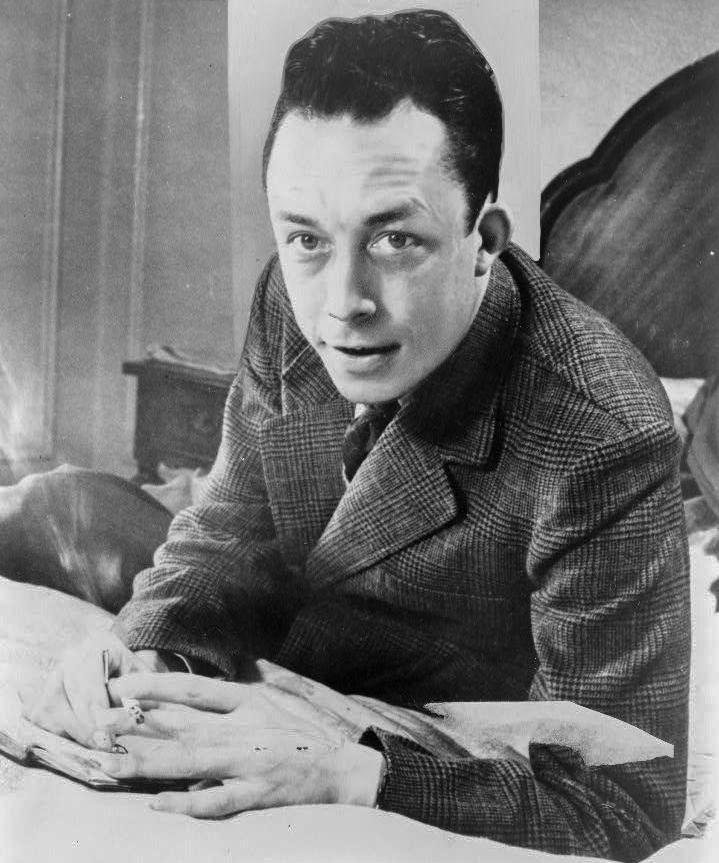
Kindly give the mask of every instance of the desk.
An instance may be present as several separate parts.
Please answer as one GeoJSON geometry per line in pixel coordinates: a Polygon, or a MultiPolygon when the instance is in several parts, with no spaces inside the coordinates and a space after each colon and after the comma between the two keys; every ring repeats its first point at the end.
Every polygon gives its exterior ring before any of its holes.
{"type": "Polygon", "coordinates": [[[135,481],[142,483],[158,483],[157,466],[161,462],[170,467],[211,468],[220,442],[224,403],[235,374],[231,372],[226,373],[154,359],[123,362],[122,369],[124,374],[138,377],[134,453],[138,470],[135,481]]]}

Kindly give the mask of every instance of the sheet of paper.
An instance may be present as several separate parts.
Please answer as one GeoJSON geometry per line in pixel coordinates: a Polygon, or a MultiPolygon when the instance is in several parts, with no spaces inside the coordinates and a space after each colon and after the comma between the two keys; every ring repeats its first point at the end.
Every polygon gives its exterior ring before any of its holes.
{"type": "Polygon", "coordinates": [[[543,702],[454,702],[429,704],[425,713],[394,706],[368,697],[342,695],[321,684],[262,660],[258,665],[265,680],[304,698],[323,709],[343,735],[356,740],[367,726],[375,725],[410,738],[440,757],[449,759],[465,757],[504,758],[527,761],[529,742],[562,745],[576,750],[588,765],[616,764],[673,755],[673,746],[625,722],[567,701],[543,702]]]}
{"type": "Polygon", "coordinates": [[[528,758],[529,742],[563,745],[577,751],[589,766],[617,764],[673,756],[673,746],[636,727],[615,718],[567,701],[550,702],[458,702],[427,705],[433,710],[446,716],[441,725],[445,731],[477,757],[492,757],[490,753],[503,747],[511,747],[518,755],[528,758]]]}

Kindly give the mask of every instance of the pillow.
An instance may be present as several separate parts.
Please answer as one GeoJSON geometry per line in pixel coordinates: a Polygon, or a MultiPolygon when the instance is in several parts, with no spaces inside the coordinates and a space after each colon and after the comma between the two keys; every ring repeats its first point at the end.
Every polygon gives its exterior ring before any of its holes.
{"type": "Polygon", "coordinates": [[[172,515],[167,509],[131,482],[109,474],[67,466],[49,472],[27,476],[16,485],[0,487],[0,567],[3,575],[13,580],[51,587],[86,600],[114,612],[118,611],[130,596],[134,574],[151,565],[154,551],[165,538],[172,515]]]}

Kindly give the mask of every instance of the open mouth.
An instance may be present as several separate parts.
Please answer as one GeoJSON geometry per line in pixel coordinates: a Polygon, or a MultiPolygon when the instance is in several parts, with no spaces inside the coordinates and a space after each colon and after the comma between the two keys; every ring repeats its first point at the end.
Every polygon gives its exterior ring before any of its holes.
{"type": "Polygon", "coordinates": [[[400,346],[397,345],[387,345],[383,346],[359,347],[353,348],[349,347],[337,346],[335,349],[349,356],[354,356],[359,357],[386,354],[393,352],[400,346]]]}

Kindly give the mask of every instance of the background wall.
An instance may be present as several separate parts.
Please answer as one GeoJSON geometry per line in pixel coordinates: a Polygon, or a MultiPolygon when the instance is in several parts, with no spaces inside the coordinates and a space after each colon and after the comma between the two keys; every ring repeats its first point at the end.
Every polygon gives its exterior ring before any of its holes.
{"type": "Polygon", "coordinates": [[[61,1],[51,7],[37,1],[26,6],[2,0],[0,35],[0,103],[3,107],[0,128],[0,478],[3,470],[3,450],[8,458],[50,457],[53,451],[55,371],[55,351],[59,229],[60,220],[58,141],[62,134],[65,40],[63,21],[66,11],[61,1]]]}
{"type": "MultiPolygon", "coordinates": [[[[221,0],[0,0],[0,247],[0,446],[25,463],[0,464],[0,483],[25,470],[66,461],[131,474],[135,382],[120,375],[122,360],[141,355],[149,342],[168,344],[233,366],[243,338],[247,304],[266,246],[244,255],[246,272],[235,268],[236,312],[233,323],[227,87],[228,5],[221,0]]],[[[537,150],[538,112],[520,135],[527,155],[526,201],[538,201],[539,189],[566,165],[588,154],[615,121],[639,97],[672,72],[719,47],[719,4],[714,0],[601,0],[541,0],[539,7],[540,73],[523,90],[526,108],[538,106],[537,87],[541,84],[541,162],[537,150]]],[[[229,50],[230,87],[246,85],[237,107],[262,96],[264,111],[269,113],[287,44],[320,16],[320,7],[331,11],[379,9],[376,0],[230,0],[230,42],[267,57],[268,68],[261,74],[242,51],[229,50]],[[248,26],[263,9],[265,30],[248,26]]],[[[530,23],[538,0],[457,0],[457,6],[484,13],[476,33],[504,84],[520,80],[536,60],[537,26],[530,23]],[[528,30],[518,23],[487,40],[491,8],[525,18],[528,30]],[[506,52],[519,39],[528,54],[506,52]]],[[[250,198],[234,195],[233,204],[244,220],[232,235],[235,251],[252,248],[252,230],[266,217],[258,181],[241,172],[234,177],[250,188],[250,198]]],[[[251,158],[258,172],[259,151],[248,148],[237,109],[232,112],[234,158],[251,158]]],[[[266,128],[261,113],[251,132],[261,139],[266,128]]],[[[523,128],[508,122],[510,138],[523,128]]]]}
{"type": "MultiPolygon", "coordinates": [[[[233,256],[236,342],[241,345],[246,326],[252,287],[274,245],[261,183],[261,149],[280,86],[283,60],[289,46],[323,18],[398,11],[412,6],[404,0],[305,0],[301,3],[291,3],[286,0],[229,0],[229,60],[230,133],[233,189],[233,256]]],[[[505,106],[506,145],[499,193],[514,212],[517,224],[516,237],[532,254],[539,254],[539,153],[536,145],[539,135],[538,0],[436,0],[425,5],[447,11],[454,15],[483,49],[499,80],[505,106]]]]}
{"type": "Polygon", "coordinates": [[[634,102],[666,77],[695,60],[719,49],[719,2],[715,0],[592,0],[541,0],[539,9],[541,106],[541,182],[543,187],[562,169],[578,159],[587,156],[613,124],[634,102]]]}
{"type": "Polygon", "coordinates": [[[142,332],[138,334],[138,349],[150,343],[170,341],[174,346],[234,366],[233,344],[227,89],[227,9],[225,0],[154,0],[154,20],[148,46],[147,117],[147,149],[143,270],[143,301],[142,332]]]}
{"type": "Polygon", "coordinates": [[[0,481],[12,474],[1,458],[4,449],[17,473],[63,461],[133,474],[134,380],[121,376],[122,360],[140,357],[151,342],[167,344],[231,365],[235,363],[232,320],[228,125],[227,120],[227,8],[221,0],[0,0],[2,136],[0,144],[0,353],[6,360],[0,371],[0,481]]]}

